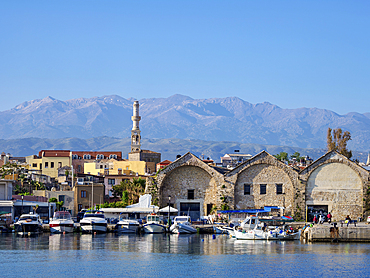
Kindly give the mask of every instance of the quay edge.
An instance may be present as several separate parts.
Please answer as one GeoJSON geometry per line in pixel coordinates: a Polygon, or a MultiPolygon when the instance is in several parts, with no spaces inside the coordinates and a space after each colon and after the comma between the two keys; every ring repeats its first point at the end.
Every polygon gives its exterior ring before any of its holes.
{"type": "Polygon", "coordinates": [[[346,224],[342,226],[340,225],[336,227],[332,225],[315,225],[312,227],[306,227],[301,235],[301,239],[307,242],[370,242],[370,225],[360,223],[355,226],[351,223],[347,228],[346,224]]]}

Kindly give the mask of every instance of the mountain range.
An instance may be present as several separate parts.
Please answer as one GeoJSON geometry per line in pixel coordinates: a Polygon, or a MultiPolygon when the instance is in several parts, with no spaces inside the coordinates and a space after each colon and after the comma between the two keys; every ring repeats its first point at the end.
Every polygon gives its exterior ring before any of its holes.
{"type": "MultiPolygon", "coordinates": [[[[268,102],[253,104],[236,97],[201,99],[193,99],[187,96],[179,95],[174,95],[167,98],[152,98],[139,100],[141,117],[140,126],[142,136],[146,138],[161,139],[188,139],[216,142],[226,141],[247,144],[276,145],[303,148],[312,148],[325,149],[327,129],[340,127],[351,132],[352,140],[349,144],[349,148],[353,150],[366,151],[370,150],[370,113],[361,114],[354,112],[343,115],[325,109],[309,108],[284,109],[268,102]]],[[[128,99],[115,95],[101,97],[85,98],[80,98],[63,101],[50,97],[24,102],[9,110],[0,112],[0,133],[2,139],[37,138],[47,138],[51,139],[70,138],[86,139],[96,137],[102,137],[129,138],[132,125],[131,121],[133,98],[128,99]]]]}

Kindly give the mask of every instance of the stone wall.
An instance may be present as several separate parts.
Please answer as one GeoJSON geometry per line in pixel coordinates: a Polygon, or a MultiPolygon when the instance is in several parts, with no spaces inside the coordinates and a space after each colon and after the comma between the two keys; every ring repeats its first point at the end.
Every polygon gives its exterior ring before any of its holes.
{"type": "Polygon", "coordinates": [[[293,185],[287,174],[276,166],[265,164],[257,164],[249,167],[245,170],[239,173],[236,185],[235,186],[235,209],[263,208],[265,206],[278,206],[285,207],[288,214],[292,213],[294,189],[293,185]],[[244,185],[246,184],[250,185],[251,190],[250,195],[244,195],[244,185]],[[283,194],[277,194],[277,184],[282,184],[283,194]],[[266,185],[266,194],[260,194],[260,185],[266,185]]]}
{"type": "Polygon", "coordinates": [[[285,214],[292,215],[298,220],[306,220],[306,204],[327,205],[334,215],[334,219],[339,219],[344,217],[348,214],[353,217],[364,216],[367,206],[370,207],[370,195],[369,172],[351,161],[335,152],[329,153],[319,159],[300,172],[281,162],[267,152],[263,151],[231,171],[225,173],[208,165],[198,158],[190,153],[185,155],[169,165],[152,181],[156,190],[153,194],[158,197],[160,207],[166,206],[168,202],[168,196],[171,195],[171,203],[175,204],[187,199],[187,190],[195,189],[195,201],[202,204],[202,214],[206,213],[208,204],[216,204],[218,209],[227,207],[231,209],[238,209],[261,208],[265,206],[280,206],[285,207],[285,214]],[[244,195],[244,184],[251,184],[251,195],[244,195]],[[276,194],[276,184],[283,184],[283,194],[276,194]],[[260,184],[266,184],[266,194],[260,194],[260,184]]]}
{"type": "Polygon", "coordinates": [[[296,214],[296,205],[295,201],[296,197],[296,192],[298,188],[298,173],[294,170],[271,155],[264,151],[246,162],[240,165],[229,173],[225,175],[225,179],[234,187],[235,209],[263,208],[265,206],[281,206],[285,208],[285,213],[291,215],[296,214]],[[248,183],[251,187],[251,195],[244,195],[244,185],[248,183]],[[266,194],[260,194],[260,184],[266,184],[266,194]],[[277,194],[277,184],[283,184],[283,194],[277,194]]]}
{"type": "Polygon", "coordinates": [[[160,207],[166,206],[168,202],[168,196],[171,196],[171,203],[178,207],[180,201],[183,202],[197,202],[201,203],[201,216],[206,214],[207,210],[207,205],[214,204],[221,208],[221,200],[222,192],[221,187],[223,180],[223,175],[218,172],[195,156],[190,153],[188,153],[171,164],[158,174],[157,181],[159,196],[159,201],[160,207]],[[188,190],[194,189],[194,200],[188,200],[188,190]]]}
{"type": "Polygon", "coordinates": [[[333,216],[333,220],[343,220],[348,215],[355,219],[364,215],[365,199],[364,191],[367,185],[369,173],[364,169],[336,152],[330,152],[319,159],[302,171],[300,176],[306,187],[306,205],[327,205],[329,210],[333,216]]]}

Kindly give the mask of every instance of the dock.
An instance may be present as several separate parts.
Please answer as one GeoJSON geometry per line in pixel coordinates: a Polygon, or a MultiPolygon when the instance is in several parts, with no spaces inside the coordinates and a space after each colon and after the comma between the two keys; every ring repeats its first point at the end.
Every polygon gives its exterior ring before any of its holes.
{"type": "Polygon", "coordinates": [[[310,242],[370,242],[370,225],[364,222],[360,222],[355,225],[354,224],[344,225],[339,224],[335,225],[326,223],[321,225],[314,225],[311,227],[306,227],[303,231],[301,235],[301,239],[310,242]]]}

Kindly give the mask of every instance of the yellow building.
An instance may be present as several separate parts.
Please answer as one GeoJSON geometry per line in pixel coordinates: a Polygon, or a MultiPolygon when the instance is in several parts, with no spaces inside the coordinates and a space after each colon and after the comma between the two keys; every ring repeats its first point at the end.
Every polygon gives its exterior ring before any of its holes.
{"type": "Polygon", "coordinates": [[[39,171],[41,174],[49,176],[53,178],[58,178],[58,169],[67,166],[71,167],[72,163],[72,152],[68,150],[41,150],[38,156],[34,155],[26,157],[26,161],[30,170],[39,171]]]}
{"type": "Polygon", "coordinates": [[[128,175],[131,173],[137,173],[140,175],[145,175],[146,165],[146,161],[127,161],[129,160],[118,161],[114,159],[111,159],[106,161],[101,160],[92,162],[84,163],[84,173],[94,175],[128,175]]]}

